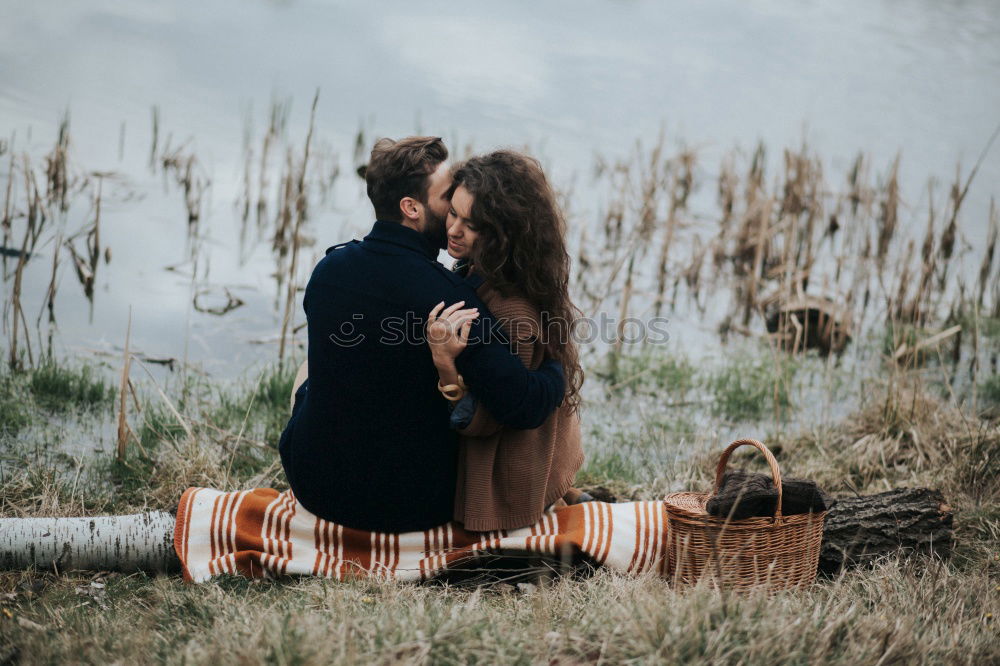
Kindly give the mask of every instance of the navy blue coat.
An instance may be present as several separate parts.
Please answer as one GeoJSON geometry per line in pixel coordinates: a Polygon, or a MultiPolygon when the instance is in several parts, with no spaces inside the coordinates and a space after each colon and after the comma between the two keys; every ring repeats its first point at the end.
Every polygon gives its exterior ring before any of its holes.
{"type": "Polygon", "coordinates": [[[565,384],[561,365],[550,361],[532,373],[513,355],[496,322],[466,280],[436,262],[437,250],[418,232],[394,222],[377,221],[365,239],[332,247],[315,268],[305,290],[304,305],[308,327],[308,381],[298,390],[293,414],[280,438],[279,449],[286,476],[298,501],[313,514],[351,528],[388,532],[419,531],[452,520],[458,440],[450,425],[448,403],[437,389],[438,375],[423,334],[427,315],[440,300],[450,304],[462,300],[481,309],[466,349],[455,361],[464,380],[499,422],[520,429],[539,427],[564,398],[565,384]]]}

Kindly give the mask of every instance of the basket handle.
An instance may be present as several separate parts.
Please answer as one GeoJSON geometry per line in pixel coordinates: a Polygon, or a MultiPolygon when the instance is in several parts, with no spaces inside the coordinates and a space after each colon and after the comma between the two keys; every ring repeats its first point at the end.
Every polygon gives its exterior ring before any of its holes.
{"type": "Polygon", "coordinates": [[[712,494],[717,494],[721,487],[723,476],[732,452],[737,448],[746,445],[755,447],[763,454],[770,468],[773,480],[778,492],[778,497],[774,517],[776,521],[782,517],[782,487],[780,470],[776,459],[767,447],[760,441],[748,438],[735,441],[727,447],[721,456],[717,466],[715,486],[712,494]]]}

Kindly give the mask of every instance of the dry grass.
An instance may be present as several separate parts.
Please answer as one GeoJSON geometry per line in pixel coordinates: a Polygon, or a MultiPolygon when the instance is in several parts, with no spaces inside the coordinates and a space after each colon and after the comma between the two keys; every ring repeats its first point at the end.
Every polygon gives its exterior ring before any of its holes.
{"type": "Polygon", "coordinates": [[[958,574],[946,564],[924,562],[918,567],[889,560],[868,571],[851,573],[831,582],[822,582],[797,595],[729,597],[702,588],[681,595],[656,578],[628,579],[603,572],[585,581],[562,580],[536,589],[501,588],[476,590],[365,582],[340,584],[319,580],[256,584],[229,578],[191,588],[174,578],[110,577],[104,589],[91,587],[88,577],[33,576],[15,573],[0,576],[0,585],[17,599],[0,625],[2,648],[21,663],[104,663],[137,658],[166,663],[620,663],[633,660],[639,663],[929,663],[982,664],[1000,659],[1000,647],[995,640],[996,586],[987,576],[958,574]]]}
{"type": "MultiPolygon", "coordinates": [[[[535,588],[504,585],[483,589],[368,582],[338,583],[309,579],[255,583],[232,577],[193,587],[174,577],[79,573],[8,572],[0,575],[0,659],[26,664],[59,662],[100,663],[141,659],[167,663],[601,663],[682,661],[692,663],[991,663],[1000,659],[995,620],[1000,582],[1000,514],[995,460],[1000,450],[1000,423],[969,416],[907,375],[868,392],[873,397],[848,419],[814,431],[769,438],[784,466],[796,475],[814,477],[833,490],[871,492],[892,484],[940,486],[957,512],[958,548],[951,562],[889,560],[818,583],[800,594],[734,597],[703,589],[680,594],[658,579],[629,579],[603,571],[586,580],[557,580],[535,588]]],[[[172,508],[181,490],[190,484],[227,488],[282,484],[273,448],[256,446],[246,433],[261,432],[268,410],[284,411],[282,376],[270,380],[266,374],[227,395],[192,386],[187,393],[203,397],[200,404],[177,405],[186,429],[169,410],[155,411],[148,395],[139,440],[123,464],[80,461],[85,471],[74,473],[74,465],[13,464],[10,458],[31,456],[24,450],[8,456],[0,505],[1,515],[57,515],[132,511],[142,508],[172,508]]],[[[668,487],[704,488],[717,453],[709,446],[685,460],[661,457],[650,482],[639,485],[593,476],[623,495],[655,496],[668,487]]],[[[591,439],[587,443],[592,452],[612,444],[591,439]]]]}

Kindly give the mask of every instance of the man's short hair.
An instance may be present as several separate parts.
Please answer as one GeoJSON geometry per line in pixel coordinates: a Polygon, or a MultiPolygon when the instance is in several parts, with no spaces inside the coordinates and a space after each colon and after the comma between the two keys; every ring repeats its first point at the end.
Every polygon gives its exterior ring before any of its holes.
{"type": "Polygon", "coordinates": [[[428,178],[448,156],[448,152],[440,137],[414,136],[397,141],[387,138],[379,139],[374,145],[365,173],[368,195],[374,207],[377,220],[403,221],[399,205],[401,198],[411,197],[427,204],[428,178]]]}

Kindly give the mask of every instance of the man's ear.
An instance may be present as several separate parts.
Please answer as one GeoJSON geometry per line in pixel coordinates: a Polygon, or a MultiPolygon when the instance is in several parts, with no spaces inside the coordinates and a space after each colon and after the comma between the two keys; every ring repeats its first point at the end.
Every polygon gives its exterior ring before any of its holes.
{"type": "Polygon", "coordinates": [[[405,197],[400,200],[400,210],[404,221],[408,220],[415,223],[419,222],[420,216],[420,202],[414,198],[410,197],[405,197]]]}

